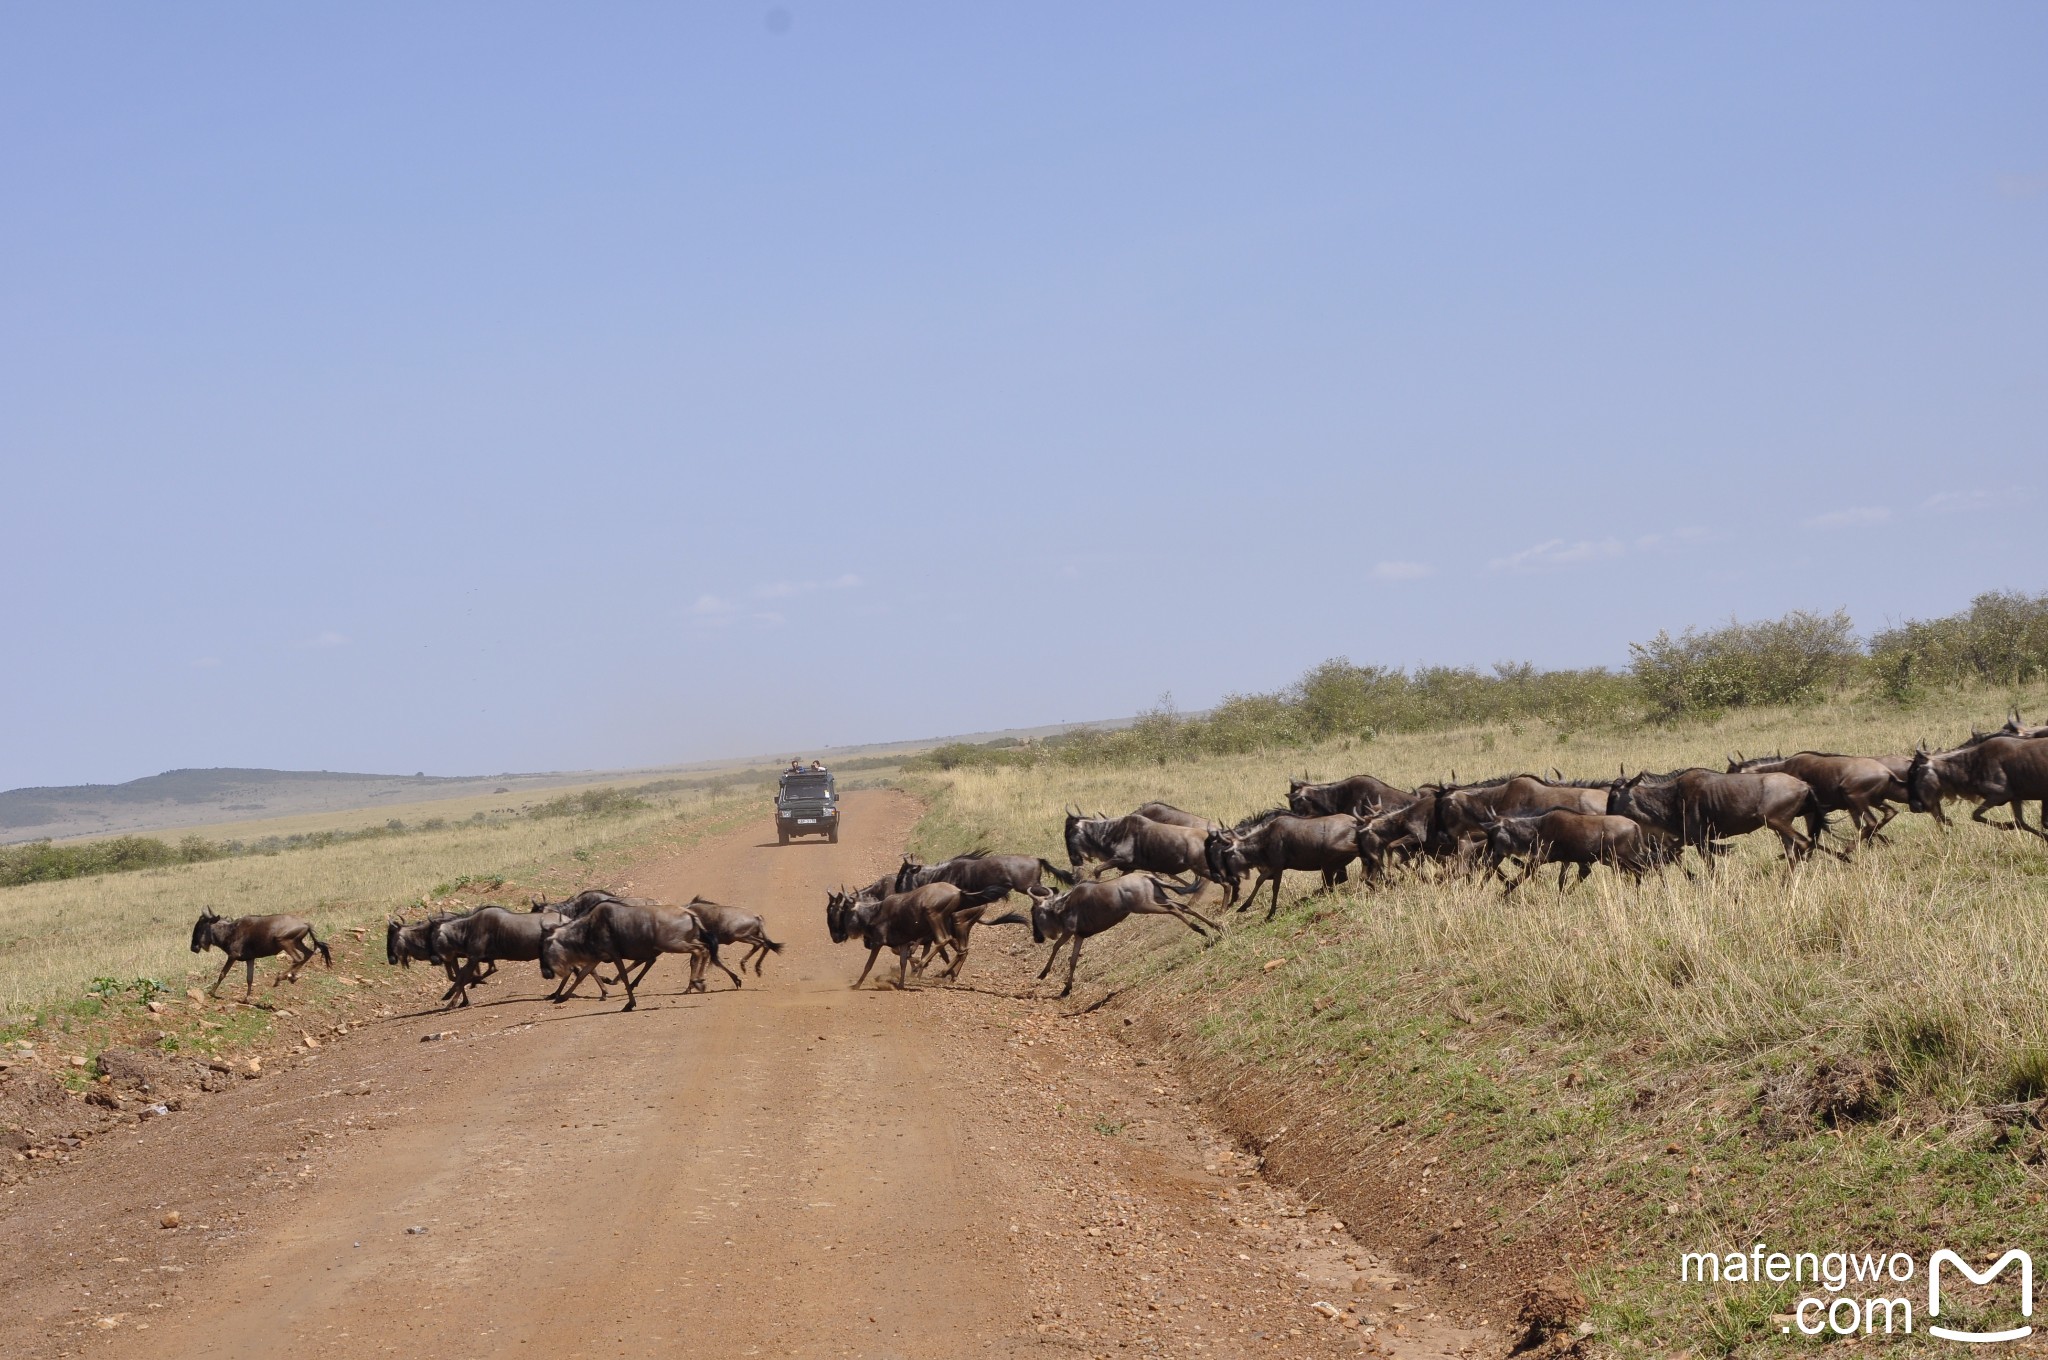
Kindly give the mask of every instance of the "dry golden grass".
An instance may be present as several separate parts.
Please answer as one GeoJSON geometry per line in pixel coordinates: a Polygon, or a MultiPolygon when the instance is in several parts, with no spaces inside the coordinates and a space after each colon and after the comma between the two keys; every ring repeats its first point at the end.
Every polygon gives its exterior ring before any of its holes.
{"type": "MultiPolygon", "coordinates": [[[[0,890],[0,1016],[74,996],[91,977],[151,978],[179,984],[214,971],[188,952],[189,929],[203,907],[226,915],[289,912],[309,917],[323,934],[372,921],[463,875],[518,874],[554,857],[595,854],[609,845],[632,841],[681,815],[700,820],[758,805],[758,795],[720,799],[697,793],[670,796],[641,811],[599,818],[564,817],[453,824],[445,829],[127,873],[107,874],[0,890]]],[[[341,829],[362,824],[336,813],[307,830],[341,829]]],[[[279,834],[262,822],[247,827],[257,836],[279,834]]]]}
{"type": "MultiPolygon", "coordinates": [[[[1409,878],[1384,891],[1348,887],[1318,907],[1342,913],[1343,926],[1318,961],[1319,985],[1391,972],[1440,980],[1542,1021],[1656,1036],[1700,1058],[1748,1053],[1819,1032],[1831,1043],[1883,1052],[1908,1076],[1965,1099],[2029,1091],[2048,1074],[2048,844],[1971,825],[1959,804],[1957,829],[1944,835],[1926,818],[1903,814],[1892,826],[1893,845],[1786,872],[1773,836],[1748,836],[1720,873],[1690,880],[1675,871],[1636,888],[1608,872],[1564,895],[1545,873],[1503,904],[1497,885],[1409,878]]],[[[1142,768],[968,768],[929,776],[944,794],[920,846],[934,856],[984,842],[1065,861],[1058,830],[1065,805],[1117,813],[1155,797],[1228,821],[1283,801],[1289,775],[1333,778],[1366,770],[1399,784],[1527,770],[1591,777],[1693,764],[1720,768],[1728,752],[1815,749],[1869,753],[1904,752],[1920,739],[1947,745],[1997,721],[2007,700],[2043,710],[2042,694],[1953,696],[1911,712],[1869,702],[1741,713],[1711,725],[1570,736],[1536,725],[1381,738],[1369,743],[1142,768]]],[[[1169,929],[1128,934],[1096,960],[1141,969],[1135,939],[1166,942],[1162,961],[1192,958],[1194,943],[1169,929]]],[[[1229,940],[1200,969],[1211,979],[1244,962],[1229,940]]],[[[1311,875],[1290,875],[1288,900],[1298,904],[1316,886],[1311,875]]],[[[1233,930],[1251,953],[1266,948],[1265,932],[1233,930]]]]}

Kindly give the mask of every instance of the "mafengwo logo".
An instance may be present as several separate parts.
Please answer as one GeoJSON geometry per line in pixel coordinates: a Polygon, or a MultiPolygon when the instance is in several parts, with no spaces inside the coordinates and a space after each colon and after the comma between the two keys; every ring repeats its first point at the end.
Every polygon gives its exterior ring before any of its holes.
{"type": "Polygon", "coordinates": [[[1923,1330],[1932,1337],[1978,1346],[2018,1341],[2033,1335],[2033,1260],[2027,1250],[2011,1248],[1980,1271],[1966,1258],[1952,1249],[1938,1249],[1928,1258],[1925,1270],[1924,1313],[1915,1318],[1916,1280],[1923,1272],[1910,1253],[1776,1252],[1759,1243],[1748,1253],[1681,1253],[1681,1281],[1702,1284],[1792,1284],[1810,1286],[1788,1313],[1774,1316],[1778,1332],[1812,1337],[1903,1336],[1923,1330]],[[1968,1326],[1960,1325],[1957,1289],[1972,1286],[1983,1288],[2002,1282],[2010,1297],[1983,1305],[1989,1322],[1972,1314],[1968,1326]]]}

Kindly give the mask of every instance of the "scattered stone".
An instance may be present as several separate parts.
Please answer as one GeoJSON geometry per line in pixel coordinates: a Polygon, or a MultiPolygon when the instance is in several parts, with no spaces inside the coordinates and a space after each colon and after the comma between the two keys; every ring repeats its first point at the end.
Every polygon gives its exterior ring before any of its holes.
{"type": "Polygon", "coordinates": [[[1284,966],[1289,960],[1284,957],[1268,960],[1263,966],[1263,970],[1269,972],[1284,966]]]}
{"type": "Polygon", "coordinates": [[[321,1047],[321,1041],[308,1034],[302,1034],[302,1041],[305,1046],[310,1049],[317,1049],[321,1047]]]}
{"type": "Polygon", "coordinates": [[[445,1030],[427,1033],[421,1036],[420,1042],[437,1042],[453,1037],[459,1032],[455,1030],[445,1030]]]}
{"type": "Polygon", "coordinates": [[[204,993],[199,989],[195,987],[187,990],[185,994],[188,999],[194,1003],[203,1005],[206,999],[204,993]]]}
{"type": "Polygon", "coordinates": [[[406,1235],[428,1235],[429,1229],[425,1226],[415,1225],[413,1226],[408,1226],[405,1230],[406,1235]]]}
{"type": "Polygon", "coordinates": [[[177,1211],[168,1211],[161,1216],[160,1221],[161,1228],[169,1230],[179,1228],[181,1221],[181,1214],[177,1211]]]}
{"type": "Polygon", "coordinates": [[[146,1003],[146,1009],[152,1014],[162,1015],[166,1008],[163,1002],[153,1000],[146,1003]]]}

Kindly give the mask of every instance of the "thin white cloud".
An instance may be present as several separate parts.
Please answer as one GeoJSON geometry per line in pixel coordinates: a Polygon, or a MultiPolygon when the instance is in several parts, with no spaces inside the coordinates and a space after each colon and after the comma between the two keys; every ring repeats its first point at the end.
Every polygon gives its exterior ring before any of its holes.
{"type": "Polygon", "coordinates": [[[1573,567],[1619,558],[1630,554],[1679,551],[1710,540],[1712,536],[1707,530],[1697,527],[1682,527],[1677,529],[1640,535],[1630,541],[1614,537],[1571,540],[1553,538],[1503,557],[1491,559],[1489,565],[1493,570],[1521,574],[1573,567]]]}
{"type": "Polygon", "coordinates": [[[754,594],[763,598],[788,598],[820,591],[832,591],[856,588],[862,584],[861,577],[848,573],[825,581],[784,581],[765,583],[755,587],[754,594]]]}
{"type": "Polygon", "coordinates": [[[1419,579],[1431,575],[1434,571],[1429,565],[1417,562],[1396,560],[1380,562],[1373,566],[1368,574],[1373,579],[1394,581],[1419,579]]]}
{"type": "Polygon", "coordinates": [[[1492,559],[1489,565],[1496,570],[1525,573],[1619,557],[1627,551],[1627,546],[1619,539],[1582,540],[1568,541],[1560,538],[1547,540],[1502,558],[1492,559]]]}
{"type": "Polygon", "coordinates": [[[336,648],[347,645],[351,639],[335,630],[324,630],[298,644],[301,648],[322,650],[336,648]]]}
{"type": "Polygon", "coordinates": [[[1866,506],[1845,508],[1810,517],[1802,522],[1804,527],[1826,530],[1871,526],[1887,523],[1894,517],[1892,511],[1887,507],[1866,506]]]}
{"type": "Polygon", "coordinates": [[[1923,509],[1939,513],[1950,513],[1987,508],[1993,503],[1990,493],[1980,490],[1940,492],[1922,503],[1923,509]]]}
{"type": "Polygon", "coordinates": [[[701,594],[690,607],[689,612],[699,616],[713,616],[729,614],[738,607],[731,602],[713,594],[701,594]]]}

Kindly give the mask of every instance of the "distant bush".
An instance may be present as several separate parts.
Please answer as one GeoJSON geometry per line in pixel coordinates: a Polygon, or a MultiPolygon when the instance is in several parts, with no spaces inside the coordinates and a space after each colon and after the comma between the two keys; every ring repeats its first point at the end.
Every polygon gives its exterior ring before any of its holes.
{"type": "Polygon", "coordinates": [[[1631,672],[1651,717],[1664,720],[1717,713],[1731,708],[1792,703],[1844,687],[1857,675],[1863,655],[1845,610],[1827,616],[1798,610],[1776,620],[1750,624],[1735,622],[1703,633],[1688,629],[1676,639],[1662,631],[1648,643],[1631,644],[1631,672]]]}
{"type": "Polygon", "coordinates": [[[652,806],[647,800],[627,791],[614,788],[599,788],[563,795],[533,807],[527,815],[537,818],[572,816],[591,817],[625,814],[652,806]]]}
{"type": "Polygon", "coordinates": [[[2030,596],[2015,592],[1993,592],[1977,596],[1967,611],[1933,620],[1911,621],[1876,634],[1870,642],[1870,666],[1877,690],[1889,697],[1904,700],[1916,691],[1974,683],[2014,687],[2048,674],[2048,594],[2030,596]]]}
{"type": "Polygon", "coordinates": [[[89,842],[58,844],[45,840],[0,848],[0,887],[64,880],[88,875],[167,866],[223,858],[230,852],[227,846],[190,834],[174,845],[158,838],[130,835],[89,842]]]}

